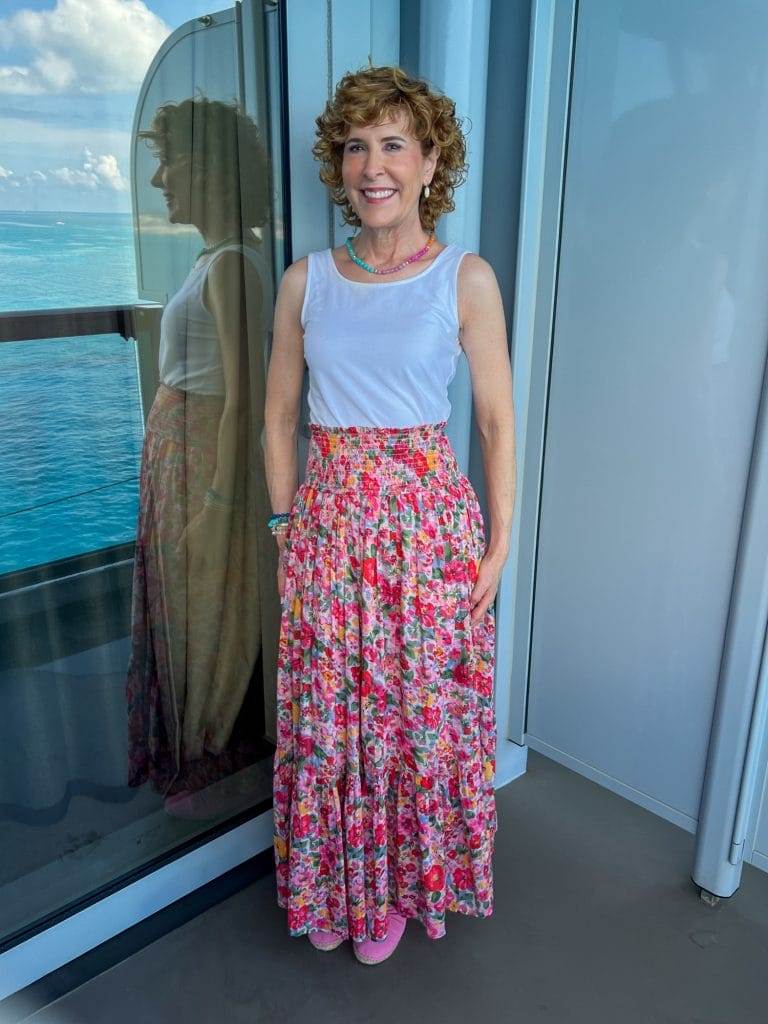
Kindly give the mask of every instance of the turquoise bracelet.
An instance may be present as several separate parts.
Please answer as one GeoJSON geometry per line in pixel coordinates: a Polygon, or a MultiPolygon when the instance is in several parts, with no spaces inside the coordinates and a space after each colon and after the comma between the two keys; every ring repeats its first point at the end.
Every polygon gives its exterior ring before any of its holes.
{"type": "Polygon", "coordinates": [[[278,513],[274,514],[268,519],[267,524],[268,527],[271,531],[277,524],[287,523],[290,517],[289,511],[284,513],[278,513]]]}

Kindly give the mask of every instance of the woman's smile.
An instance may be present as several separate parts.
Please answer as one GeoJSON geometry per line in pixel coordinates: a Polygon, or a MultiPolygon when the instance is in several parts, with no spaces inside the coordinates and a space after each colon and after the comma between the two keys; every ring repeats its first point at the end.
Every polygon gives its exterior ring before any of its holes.
{"type": "Polygon", "coordinates": [[[392,198],[397,193],[397,189],[371,189],[365,188],[360,191],[367,203],[378,204],[386,202],[392,198]]]}

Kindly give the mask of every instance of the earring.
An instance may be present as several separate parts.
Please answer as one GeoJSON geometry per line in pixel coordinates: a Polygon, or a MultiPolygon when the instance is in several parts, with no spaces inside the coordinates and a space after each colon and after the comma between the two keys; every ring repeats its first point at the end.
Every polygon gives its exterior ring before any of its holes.
{"type": "Polygon", "coordinates": [[[430,190],[429,185],[425,185],[423,195],[424,193],[424,198],[428,198],[430,194],[430,190]]]}

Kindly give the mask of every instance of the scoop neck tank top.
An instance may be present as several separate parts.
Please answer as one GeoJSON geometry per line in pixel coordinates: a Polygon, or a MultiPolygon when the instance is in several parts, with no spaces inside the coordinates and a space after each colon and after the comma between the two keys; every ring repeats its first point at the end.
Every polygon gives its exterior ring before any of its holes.
{"type": "Polygon", "coordinates": [[[225,392],[223,365],[216,321],[204,300],[204,285],[211,267],[223,252],[233,250],[244,253],[256,269],[260,279],[263,296],[263,307],[268,310],[272,308],[271,291],[271,276],[263,253],[252,246],[232,243],[200,258],[195,262],[178,291],[168,300],[161,317],[159,355],[160,380],[165,384],[186,391],[208,395],[223,396],[225,392]]]}
{"type": "Polygon", "coordinates": [[[458,269],[466,251],[450,242],[424,271],[404,280],[366,283],[349,280],[338,270],[330,248],[308,253],[307,279],[300,320],[304,333],[304,354],[309,372],[308,403],[311,423],[334,427],[365,426],[402,427],[447,421],[451,410],[447,387],[455,376],[460,349],[457,295],[458,269]]]}

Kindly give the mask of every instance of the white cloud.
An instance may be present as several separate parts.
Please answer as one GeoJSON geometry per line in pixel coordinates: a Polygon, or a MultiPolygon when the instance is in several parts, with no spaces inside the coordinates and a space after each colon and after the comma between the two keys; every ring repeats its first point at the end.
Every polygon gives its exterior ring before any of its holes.
{"type": "Polygon", "coordinates": [[[81,168],[72,169],[68,167],[57,168],[50,171],[50,175],[65,185],[93,190],[98,189],[105,189],[120,192],[128,191],[128,181],[122,176],[116,157],[111,154],[103,154],[95,155],[86,147],[83,152],[83,163],[81,168]]]}
{"type": "Polygon", "coordinates": [[[6,179],[12,176],[14,172],[7,169],[0,165],[0,179],[6,179]]]}
{"type": "Polygon", "coordinates": [[[41,94],[127,92],[139,86],[151,61],[170,30],[163,20],[149,10],[143,0],[57,0],[53,10],[36,11],[23,9],[0,21],[0,48],[25,47],[31,51],[29,65],[0,65],[0,93],[35,95],[41,94]]]}

